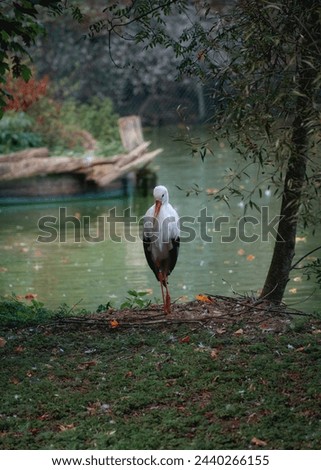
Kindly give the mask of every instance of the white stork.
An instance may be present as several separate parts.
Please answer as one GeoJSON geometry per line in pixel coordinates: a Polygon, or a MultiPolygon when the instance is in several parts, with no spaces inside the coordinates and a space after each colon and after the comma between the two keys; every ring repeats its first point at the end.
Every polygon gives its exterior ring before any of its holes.
{"type": "Polygon", "coordinates": [[[168,189],[164,186],[155,186],[153,193],[155,201],[154,205],[148,209],[144,217],[143,236],[143,243],[146,260],[160,283],[164,307],[164,311],[166,314],[170,313],[170,305],[171,301],[168,288],[168,277],[175,267],[178,255],[180,240],[179,217],[176,211],[169,202],[168,189]]]}

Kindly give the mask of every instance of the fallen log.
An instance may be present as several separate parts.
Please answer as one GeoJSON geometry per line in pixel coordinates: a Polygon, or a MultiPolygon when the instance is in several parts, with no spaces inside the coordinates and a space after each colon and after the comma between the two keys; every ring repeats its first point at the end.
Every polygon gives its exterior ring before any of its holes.
{"type": "Polygon", "coordinates": [[[140,119],[136,116],[130,116],[119,120],[119,127],[123,145],[127,152],[108,157],[97,157],[92,154],[87,154],[81,157],[53,156],[49,156],[49,152],[47,148],[29,149],[7,155],[0,156],[0,184],[4,183],[3,190],[4,192],[8,182],[13,182],[25,181],[29,178],[47,175],[65,175],[84,176],[84,180],[95,184],[99,187],[105,187],[114,181],[135,170],[144,167],[160,153],[163,149],[158,149],[150,152],[146,151],[151,143],[143,141],[140,119]]]}
{"type": "Polygon", "coordinates": [[[137,169],[138,168],[143,168],[159,154],[163,150],[158,148],[157,150],[150,152],[144,154],[137,158],[133,161],[131,161],[126,165],[119,167],[115,167],[112,165],[107,168],[97,167],[93,167],[89,170],[85,179],[94,181],[98,186],[102,187],[106,186],[116,179],[117,179],[128,173],[137,169]]]}
{"type": "Polygon", "coordinates": [[[33,158],[44,158],[49,156],[49,152],[48,148],[44,147],[39,147],[41,148],[35,148],[27,149],[20,151],[8,154],[2,155],[0,155],[0,162],[1,164],[7,162],[11,163],[17,161],[22,161],[26,159],[33,158]]]}

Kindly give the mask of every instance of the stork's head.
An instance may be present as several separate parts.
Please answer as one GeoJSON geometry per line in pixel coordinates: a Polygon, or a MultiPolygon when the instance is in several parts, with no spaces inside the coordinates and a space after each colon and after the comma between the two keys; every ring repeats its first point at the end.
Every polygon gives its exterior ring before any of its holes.
{"type": "Polygon", "coordinates": [[[162,205],[168,202],[168,192],[167,187],[159,185],[161,186],[156,186],[154,189],[153,194],[155,201],[155,210],[154,214],[155,218],[158,216],[160,209],[162,205]]]}

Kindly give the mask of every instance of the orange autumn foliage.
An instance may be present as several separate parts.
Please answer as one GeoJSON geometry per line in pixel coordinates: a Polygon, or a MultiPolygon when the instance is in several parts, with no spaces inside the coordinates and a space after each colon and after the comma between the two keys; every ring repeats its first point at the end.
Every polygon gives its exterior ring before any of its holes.
{"type": "Polygon", "coordinates": [[[24,78],[13,78],[12,76],[8,76],[6,83],[6,90],[12,97],[12,99],[9,99],[5,108],[3,109],[6,111],[10,110],[19,111],[26,111],[36,102],[43,96],[46,94],[49,80],[48,75],[39,80],[32,78],[27,82],[22,79],[24,78]]]}

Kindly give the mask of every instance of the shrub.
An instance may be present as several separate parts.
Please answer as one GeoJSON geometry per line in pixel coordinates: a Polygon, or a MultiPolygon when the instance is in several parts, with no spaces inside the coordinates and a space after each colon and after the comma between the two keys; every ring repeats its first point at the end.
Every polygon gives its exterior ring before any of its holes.
{"type": "Polygon", "coordinates": [[[106,155],[121,151],[121,145],[117,120],[118,116],[114,113],[112,102],[108,97],[102,100],[95,96],[89,103],[80,103],[72,99],[60,103],[49,97],[48,76],[38,80],[33,78],[26,82],[22,78],[14,79],[9,76],[7,82],[7,90],[12,96],[6,108],[6,113],[0,125],[0,152],[4,153],[41,145],[47,146],[51,151],[58,152],[70,150],[82,153],[87,150],[94,148],[106,155]],[[97,140],[99,145],[95,146],[97,140]]]}
{"type": "Polygon", "coordinates": [[[34,120],[23,111],[17,112],[11,111],[6,113],[0,121],[0,153],[6,153],[20,150],[31,147],[37,147],[43,145],[42,137],[38,133],[34,131],[34,120]]]}
{"type": "Polygon", "coordinates": [[[113,106],[111,101],[108,97],[102,100],[95,96],[89,103],[79,103],[72,99],[64,102],[61,108],[61,121],[68,125],[77,126],[91,133],[95,139],[99,140],[102,144],[109,144],[118,141],[120,144],[120,139],[118,129],[117,115],[113,112],[113,106]]]}
{"type": "Polygon", "coordinates": [[[103,149],[105,153],[114,153],[121,150],[121,145],[118,127],[117,116],[113,111],[112,102],[108,99],[101,100],[94,98],[89,104],[83,104],[71,99],[66,101],[61,104],[48,97],[43,97],[27,111],[35,119],[35,129],[42,137],[44,144],[48,146],[51,150],[60,152],[66,149],[70,149],[82,152],[88,149],[88,145],[95,145],[95,138],[103,149]]]}
{"type": "Polygon", "coordinates": [[[33,117],[35,124],[35,129],[42,137],[45,146],[47,146],[51,151],[58,152],[62,152],[66,150],[80,151],[81,153],[84,149],[83,140],[81,133],[79,133],[79,126],[74,125],[72,126],[64,123],[61,118],[61,104],[46,96],[42,98],[28,110],[28,114],[33,117]]]}

